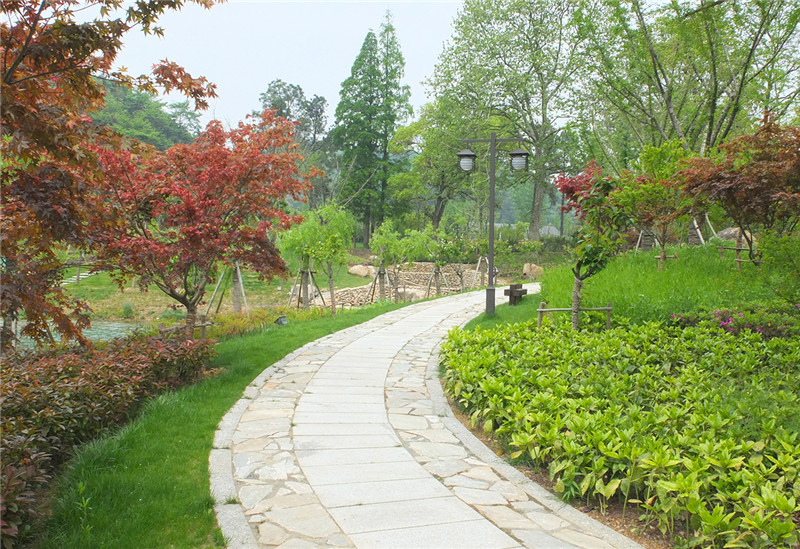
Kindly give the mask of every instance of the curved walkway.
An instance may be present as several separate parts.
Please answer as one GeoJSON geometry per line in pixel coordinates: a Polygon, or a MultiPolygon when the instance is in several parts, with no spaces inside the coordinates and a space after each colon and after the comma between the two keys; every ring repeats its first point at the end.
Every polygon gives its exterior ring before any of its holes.
{"type": "Polygon", "coordinates": [[[264,371],[219,424],[210,458],[211,484],[219,523],[230,548],[282,547],[440,548],[634,548],[640,546],[565,504],[497,457],[454,418],[443,396],[437,374],[438,345],[452,327],[459,326],[481,312],[485,303],[484,290],[412,305],[310,343],[264,371]]]}

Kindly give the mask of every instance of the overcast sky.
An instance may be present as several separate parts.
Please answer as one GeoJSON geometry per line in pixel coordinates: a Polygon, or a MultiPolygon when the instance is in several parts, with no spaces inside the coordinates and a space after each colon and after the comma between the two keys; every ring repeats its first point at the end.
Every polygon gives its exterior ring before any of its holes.
{"type": "Polygon", "coordinates": [[[452,24],[462,4],[462,0],[375,1],[230,0],[207,10],[190,3],[179,12],[166,14],[158,22],[165,32],[163,38],[132,32],[127,35],[124,49],[118,58],[118,65],[126,67],[134,75],[149,72],[154,62],[166,58],[183,66],[194,76],[204,76],[217,85],[218,98],[211,101],[209,110],[203,115],[203,123],[215,117],[227,125],[233,125],[260,106],[259,96],[274,78],[302,86],[306,96],[321,95],[329,102],[329,125],[333,123],[333,112],[338,101],[341,83],[347,78],[367,32],[371,29],[377,33],[386,11],[390,11],[406,62],[405,81],[411,88],[415,113],[427,100],[422,82],[431,75],[444,44],[451,36],[452,24]]]}

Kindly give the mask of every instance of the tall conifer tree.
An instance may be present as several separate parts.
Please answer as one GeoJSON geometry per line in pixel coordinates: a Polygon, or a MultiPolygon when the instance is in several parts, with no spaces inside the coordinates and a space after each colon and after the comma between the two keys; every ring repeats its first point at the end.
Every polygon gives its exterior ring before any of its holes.
{"type": "Polygon", "coordinates": [[[411,113],[409,87],[401,84],[405,65],[390,14],[386,14],[378,36],[371,30],[367,33],[361,49],[351,69],[351,75],[342,84],[333,135],[334,143],[344,152],[344,163],[347,175],[340,198],[364,225],[364,241],[367,242],[371,233],[383,220],[388,178],[397,168],[389,153],[389,143],[399,124],[411,113]]]}

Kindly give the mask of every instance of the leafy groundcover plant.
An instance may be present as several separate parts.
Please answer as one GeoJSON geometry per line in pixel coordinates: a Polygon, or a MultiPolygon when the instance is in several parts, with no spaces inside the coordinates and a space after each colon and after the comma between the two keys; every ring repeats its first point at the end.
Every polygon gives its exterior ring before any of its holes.
{"type": "Polygon", "coordinates": [[[33,354],[4,355],[3,378],[0,390],[3,465],[0,484],[3,547],[13,547],[17,539],[30,534],[30,520],[35,511],[35,494],[49,479],[57,467],[66,461],[75,447],[126,421],[146,399],[166,390],[196,381],[213,354],[212,342],[208,340],[188,340],[142,335],[113,341],[101,350],[88,348],[60,349],[33,354]]]}
{"type": "Polygon", "coordinates": [[[472,331],[454,330],[442,348],[443,382],[448,393],[473,419],[498,435],[514,458],[548,469],[556,489],[567,499],[581,497],[598,500],[602,508],[615,498],[638,509],[643,521],[656,521],[662,530],[675,536],[680,547],[795,547],[800,540],[798,524],[800,517],[800,338],[768,339],[746,329],[737,336],[714,327],[666,327],[656,322],[598,333],[524,323],[472,331]]]}

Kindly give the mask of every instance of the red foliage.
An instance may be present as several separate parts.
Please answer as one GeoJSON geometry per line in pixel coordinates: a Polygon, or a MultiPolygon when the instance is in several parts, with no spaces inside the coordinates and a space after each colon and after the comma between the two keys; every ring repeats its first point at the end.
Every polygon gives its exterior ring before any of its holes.
{"type": "Polygon", "coordinates": [[[155,337],[139,337],[111,342],[105,350],[81,349],[69,351],[50,351],[36,355],[10,355],[6,357],[0,394],[3,412],[1,423],[3,435],[0,448],[3,456],[3,469],[0,475],[0,486],[2,522],[0,526],[5,546],[11,546],[19,532],[19,527],[28,521],[35,507],[33,497],[36,489],[44,485],[54,469],[65,460],[74,446],[91,439],[126,420],[143,400],[169,388],[175,388],[196,380],[214,350],[210,341],[198,340],[187,341],[155,337]]]}
{"type": "Polygon", "coordinates": [[[596,161],[592,160],[587,165],[583,172],[575,176],[569,177],[564,174],[558,174],[554,182],[559,191],[564,195],[565,201],[564,212],[574,211],[579,218],[583,218],[585,211],[581,204],[593,191],[595,181],[599,180],[602,176],[602,168],[597,165],[596,161]]]}
{"type": "Polygon", "coordinates": [[[742,230],[753,255],[750,235],[760,230],[773,231],[779,234],[791,232],[800,220],[800,127],[781,126],[772,115],[766,114],[759,129],[754,133],[738,137],[719,147],[723,159],[716,161],[712,158],[696,158],[688,161],[688,166],[680,172],[688,193],[697,198],[719,203],[742,230]]]}
{"type": "Polygon", "coordinates": [[[282,273],[286,268],[272,240],[274,229],[286,228],[301,219],[286,214],[280,207],[286,198],[301,199],[308,188],[310,174],[300,175],[296,165],[302,160],[293,141],[294,124],[268,110],[258,119],[252,119],[227,132],[214,120],[193,143],[174,146],[167,151],[140,160],[128,151],[98,149],[108,187],[107,200],[120,222],[113,229],[97,235],[98,258],[116,267],[119,276],[137,275],[142,289],[152,284],[187,308],[187,324],[193,325],[197,307],[218,263],[239,261],[250,266],[264,278],[282,273]]]}
{"type": "Polygon", "coordinates": [[[50,339],[49,319],[65,337],[80,337],[81,328],[88,323],[83,305],[68,298],[59,286],[63,266],[55,248],[59,246],[84,246],[92,237],[86,230],[86,220],[102,216],[101,205],[90,190],[98,185],[99,172],[89,144],[100,141],[110,145],[116,139],[110,132],[94,126],[87,114],[103,106],[103,88],[96,76],[153,91],[157,86],[182,90],[203,107],[206,97],[214,96],[214,88],[203,79],[193,79],[173,63],[156,68],[154,77],[133,77],[111,70],[126,32],[135,27],[158,34],[155,22],[164,11],[181,8],[181,0],[142,0],[121,12],[119,18],[112,15],[120,3],[116,0],[101,0],[93,4],[102,14],[92,21],[78,21],[74,12],[81,6],[72,0],[8,0],[3,2],[3,19],[0,23],[0,94],[2,98],[2,209],[0,231],[3,254],[1,295],[3,328],[0,339],[7,346],[13,338],[9,325],[24,311],[27,322],[25,333],[42,342],[50,339]],[[69,312],[77,314],[77,325],[71,320],[69,312]]]}

